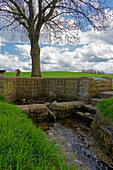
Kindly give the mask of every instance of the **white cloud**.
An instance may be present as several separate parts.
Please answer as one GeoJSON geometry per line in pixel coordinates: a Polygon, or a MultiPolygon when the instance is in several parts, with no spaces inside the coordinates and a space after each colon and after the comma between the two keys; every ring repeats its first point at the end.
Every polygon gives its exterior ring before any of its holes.
{"type": "Polygon", "coordinates": [[[0,54],[0,69],[6,69],[8,71],[14,71],[18,68],[22,71],[30,70],[31,66],[30,65],[31,61],[27,62],[23,62],[19,60],[19,56],[13,55],[10,54],[6,52],[5,54],[0,54]]]}
{"type": "MultiPolygon", "coordinates": [[[[88,69],[101,70],[107,72],[113,72],[113,39],[112,37],[113,33],[113,29],[112,29],[108,32],[103,32],[105,31],[98,32],[93,30],[86,32],[81,32],[80,34],[81,40],[77,47],[75,45],[75,49],[72,50],[68,44],[66,46],[66,43],[61,46],[57,46],[49,45],[41,48],[41,70],[44,71],[60,70],[73,71],[80,71],[84,69],[88,69]]],[[[0,54],[0,68],[3,69],[5,68],[9,71],[13,71],[18,68],[22,71],[30,71],[31,69],[30,45],[28,45],[28,41],[27,43],[21,44],[17,44],[13,47],[19,52],[16,55],[12,54],[7,51],[5,52],[4,50],[4,54],[0,54]]],[[[4,45],[7,40],[5,41],[1,36],[0,41],[0,49],[4,45]]],[[[8,33],[8,31],[6,35],[5,37],[7,37],[8,33]]],[[[113,22],[112,25],[113,27],[113,22]]]]}
{"type": "Polygon", "coordinates": [[[90,27],[88,28],[92,30],[85,32],[79,32],[80,39],[80,43],[78,44],[83,44],[94,43],[94,42],[98,44],[113,44],[113,37],[112,39],[113,31],[113,22],[112,20],[110,27],[110,28],[105,31],[106,30],[100,31],[95,30],[90,27]]]}
{"type": "Polygon", "coordinates": [[[30,57],[30,47],[31,49],[30,45],[26,44],[22,45],[15,45],[17,52],[19,50],[20,51],[20,55],[21,55],[25,58],[30,57]]]}
{"type": "MultiPolygon", "coordinates": [[[[25,32],[23,27],[21,26],[19,26],[15,29],[12,28],[14,27],[9,27],[5,30],[4,31],[0,31],[0,37],[1,37],[3,41],[11,43],[28,43],[29,41],[27,35],[27,33],[25,32]]],[[[15,25],[17,24],[16,22],[15,25]]]]}
{"type": "Polygon", "coordinates": [[[3,42],[2,38],[0,36],[0,53],[1,51],[1,47],[5,45],[3,42]]]}
{"type": "MultiPolygon", "coordinates": [[[[42,48],[41,51],[41,67],[42,71],[50,71],[54,70],[54,71],[58,70],[75,71],[80,71],[84,69],[89,69],[102,70],[106,72],[113,72],[113,66],[112,68],[113,62],[113,55],[112,57],[113,51],[113,45],[106,44],[101,44],[91,43],[91,44],[80,46],[82,47],[77,48],[73,51],[69,51],[68,47],[64,48],[55,47],[51,46],[52,47],[47,46],[42,48]]],[[[20,52],[21,55],[15,55],[15,56],[8,53],[2,54],[0,56],[0,67],[1,69],[5,68],[10,71],[10,70],[14,70],[13,71],[18,68],[22,71],[30,71],[31,69],[31,62],[29,54],[30,50],[30,46],[25,44],[26,45],[16,45],[16,47],[20,52]],[[21,61],[21,57],[22,57],[27,60],[21,61]]]]}

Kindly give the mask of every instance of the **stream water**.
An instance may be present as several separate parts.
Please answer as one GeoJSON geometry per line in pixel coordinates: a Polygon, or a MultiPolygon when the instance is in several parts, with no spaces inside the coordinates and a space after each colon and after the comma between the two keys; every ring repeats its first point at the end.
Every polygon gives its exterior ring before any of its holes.
{"type": "Polygon", "coordinates": [[[55,122],[51,133],[51,129],[46,131],[48,135],[52,136],[52,138],[55,138],[56,133],[53,132],[56,131],[59,139],[64,140],[66,144],[69,148],[73,150],[75,156],[81,161],[85,163],[86,164],[85,168],[84,166],[80,166],[79,170],[86,169],[86,166],[88,166],[87,169],[100,170],[112,170],[113,168],[113,160],[107,155],[103,152],[102,148],[97,145],[94,140],[90,133],[90,125],[88,121],[83,121],[82,119],[74,118],[69,118],[57,121],[56,120],[56,116],[52,112],[54,119],[55,117],[55,122]]]}
{"type": "MultiPolygon", "coordinates": [[[[54,123],[50,122],[46,122],[38,123],[36,125],[37,127],[41,126],[42,128],[47,134],[50,140],[55,140],[60,146],[63,151],[63,153],[69,158],[67,158],[70,163],[72,159],[75,163],[79,164],[79,170],[112,170],[113,168],[113,159],[103,152],[103,148],[102,148],[97,144],[92,136],[91,137],[90,131],[90,127],[92,119],[88,118],[75,114],[73,115],[77,115],[73,117],[71,116],[67,118],[63,118],[58,120],[53,112],[51,112],[51,116],[52,115],[54,119],[54,123]]],[[[28,101],[28,104],[32,104],[30,103],[34,101],[28,101]]],[[[40,102],[41,101],[37,102],[40,103],[40,102]]],[[[68,114],[71,115],[73,114],[68,114]]]]}

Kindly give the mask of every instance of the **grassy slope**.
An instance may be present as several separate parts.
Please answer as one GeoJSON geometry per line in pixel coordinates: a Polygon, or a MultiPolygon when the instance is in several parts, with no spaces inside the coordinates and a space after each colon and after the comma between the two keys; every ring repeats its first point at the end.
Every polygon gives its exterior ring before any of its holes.
{"type": "Polygon", "coordinates": [[[13,105],[9,104],[5,102],[0,102],[0,168],[1,170],[5,169],[14,170],[47,170],[52,169],[50,170],[61,169],[75,169],[74,166],[70,167],[66,164],[64,164],[63,159],[63,158],[59,152],[58,153],[58,148],[54,143],[47,140],[42,130],[38,128],[35,127],[35,126],[30,119],[28,119],[26,115],[22,114],[20,109],[13,105]]]}
{"type": "MultiPolygon", "coordinates": [[[[73,72],[59,71],[52,71],[54,72],[50,71],[52,72],[42,72],[42,77],[80,77],[84,76],[95,77],[99,77],[108,76],[112,78],[113,80],[113,75],[107,75],[93,74],[85,73],[77,72],[73,72]]],[[[30,77],[31,73],[29,72],[22,72],[21,75],[23,77],[30,77]]],[[[12,72],[7,72],[3,74],[6,76],[16,76],[16,74],[12,72]]]]}
{"type": "Polygon", "coordinates": [[[112,122],[113,124],[113,96],[112,98],[104,99],[98,102],[97,106],[97,110],[98,109],[100,114],[106,118],[109,118],[110,122],[112,122]]]}

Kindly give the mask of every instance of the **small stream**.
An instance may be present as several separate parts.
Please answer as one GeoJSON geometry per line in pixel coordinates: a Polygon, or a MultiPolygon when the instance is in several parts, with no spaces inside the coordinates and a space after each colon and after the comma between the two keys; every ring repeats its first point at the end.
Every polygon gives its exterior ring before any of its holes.
{"type": "MultiPolygon", "coordinates": [[[[90,133],[90,129],[91,123],[93,119],[92,117],[87,118],[81,115],[75,114],[72,117],[72,113],[69,113],[70,116],[67,118],[61,118],[58,120],[53,112],[50,113],[53,117],[54,123],[52,122],[47,122],[37,123],[36,125],[37,127],[41,126],[42,128],[47,134],[50,140],[54,140],[60,146],[63,151],[63,155],[64,154],[68,157],[68,161],[71,162],[71,160],[73,160],[75,164],[79,164],[79,166],[78,170],[112,170],[113,168],[113,159],[103,152],[103,148],[102,148],[96,143],[94,139],[91,135],[90,133]]],[[[90,115],[94,116],[94,113],[90,113],[86,112],[86,115],[90,115]]],[[[32,104],[33,101],[28,101],[27,105],[28,104],[32,104]]],[[[42,103],[39,101],[35,101],[35,103],[42,103]]],[[[84,108],[83,110],[79,110],[81,111],[84,112],[84,108]]],[[[19,103],[17,104],[21,104],[23,103],[19,103]]]]}
{"type": "MultiPolygon", "coordinates": [[[[94,140],[90,133],[89,128],[90,130],[90,125],[88,121],[84,121],[81,119],[78,120],[78,116],[77,118],[69,118],[61,120],[60,119],[57,123],[56,120],[56,118],[54,114],[53,114],[55,121],[53,128],[53,130],[58,132],[59,136],[59,139],[65,140],[66,145],[71,149],[73,150],[74,154],[79,160],[84,162],[84,163],[90,167],[86,169],[101,170],[112,170],[113,164],[112,159],[108,156],[103,153],[102,148],[97,145],[94,140]]],[[[52,135],[51,131],[48,131],[47,133],[48,135],[52,135]]],[[[78,169],[82,170],[83,168],[83,170],[87,168],[82,166],[82,167],[78,169]]],[[[53,132],[53,138],[55,137],[53,132]]]]}

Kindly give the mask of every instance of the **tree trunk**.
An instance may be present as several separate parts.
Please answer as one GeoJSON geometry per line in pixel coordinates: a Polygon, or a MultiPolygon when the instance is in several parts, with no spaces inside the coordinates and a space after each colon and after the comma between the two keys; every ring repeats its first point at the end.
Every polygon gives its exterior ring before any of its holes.
{"type": "Polygon", "coordinates": [[[34,42],[36,43],[32,42],[34,43],[31,42],[31,52],[32,66],[32,70],[31,77],[41,77],[40,62],[40,48],[38,44],[38,41],[34,42]]]}

